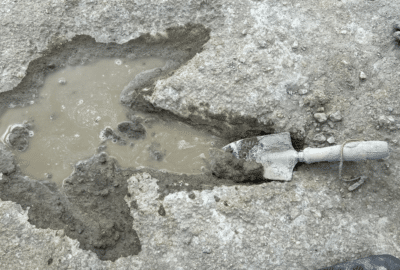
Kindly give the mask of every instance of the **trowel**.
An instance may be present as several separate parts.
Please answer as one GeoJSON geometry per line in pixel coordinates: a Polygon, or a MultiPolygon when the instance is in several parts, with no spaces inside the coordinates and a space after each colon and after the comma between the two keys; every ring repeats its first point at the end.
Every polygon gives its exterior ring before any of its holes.
{"type": "Polygon", "coordinates": [[[272,180],[280,180],[289,181],[292,179],[293,169],[298,162],[304,162],[308,164],[318,162],[326,161],[330,162],[339,161],[357,161],[382,159],[389,156],[389,150],[388,143],[383,141],[347,141],[342,145],[320,148],[306,148],[302,151],[298,152],[293,148],[289,132],[274,134],[243,139],[231,143],[221,148],[226,151],[230,151],[236,158],[249,161],[253,160],[263,165],[264,170],[263,177],[272,180]]]}

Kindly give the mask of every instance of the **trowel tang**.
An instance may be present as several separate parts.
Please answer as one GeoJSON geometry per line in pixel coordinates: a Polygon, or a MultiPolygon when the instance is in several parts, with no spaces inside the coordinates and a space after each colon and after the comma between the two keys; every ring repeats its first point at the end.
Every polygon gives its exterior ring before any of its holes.
{"type": "MultiPolygon", "coordinates": [[[[253,160],[263,165],[264,169],[264,178],[272,180],[279,180],[290,181],[292,178],[293,169],[297,162],[304,162],[308,164],[312,163],[325,161],[332,162],[341,160],[341,145],[321,148],[307,148],[300,152],[297,152],[292,145],[289,132],[248,138],[231,143],[221,148],[224,150],[230,150],[235,157],[245,159],[249,161],[253,160]]],[[[352,161],[373,160],[385,158],[389,156],[389,150],[388,143],[383,141],[362,141],[358,142],[350,142],[344,145],[343,150],[343,161],[352,161]]]]}

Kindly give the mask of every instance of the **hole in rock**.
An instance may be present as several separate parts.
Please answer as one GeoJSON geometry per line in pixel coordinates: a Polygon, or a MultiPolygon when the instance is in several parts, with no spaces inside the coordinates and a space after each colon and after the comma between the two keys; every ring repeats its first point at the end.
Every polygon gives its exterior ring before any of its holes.
{"type": "Polygon", "coordinates": [[[120,104],[120,94],[124,87],[140,72],[165,66],[167,60],[155,57],[132,60],[120,58],[101,59],[82,66],[68,66],[47,76],[37,99],[27,106],[8,109],[1,118],[0,134],[3,134],[2,141],[14,149],[14,154],[25,166],[21,167],[22,172],[36,179],[49,178],[60,186],[63,180],[70,175],[76,162],[90,157],[98,151],[104,151],[115,158],[122,167],[136,167],[143,166],[156,169],[162,169],[173,172],[191,174],[200,173],[205,161],[209,156],[208,151],[210,147],[224,144],[221,140],[207,133],[195,130],[182,122],[164,120],[154,115],[133,111],[120,104]]]}
{"type": "MultiPolygon", "coordinates": [[[[189,25],[167,29],[165,34],[155,37],[145,34],[136,39],[123,44],[99,43],[89,36],[78,36],[70,41],[56,42],[39,58],[30,63],[25,77],[14,90],[0,94],[0,153],[2,177],[0,183],[0,198],[5,201],[10,200],[20,204],[24,209],[28,209],[29,222],[37,227],[64,231],[67,236],[79,241],[81,249],[93,251],[102,260],[114,261],[119,258],[138,254],[141,250],[141,243],[136,231],[132,229],[133,219],[130,213],[132,209],[140,209],[141,205],[134,205],[129,208],[124,198],[128,196],[127,179],[137,173],[146,172],[158,180],[159,201],[172,192],[211,189],[215,186],[259,183],[259,169],[255,164],[235,169],[235,177],[243,172],[253,172],[253,181],[236,182],[231,179],[214,177],[207,162],[209,149],[218,149],[232,141],[247,137],[273,133],[273,123],[259,124],[255,118],[227,113],[211,114],[209,104],[189,105],[187,117],[182,117],[148,102],[145,97],[153,94],[155,83],[172,75],[174,71],[194,57],[208,40],[210,31],[202,25],[189,25]]],[[[168,210],[160,208],[159,215],[168,215],[168,210]]],[[[227,167],[219,167],[222,176],[227,167]]]]}

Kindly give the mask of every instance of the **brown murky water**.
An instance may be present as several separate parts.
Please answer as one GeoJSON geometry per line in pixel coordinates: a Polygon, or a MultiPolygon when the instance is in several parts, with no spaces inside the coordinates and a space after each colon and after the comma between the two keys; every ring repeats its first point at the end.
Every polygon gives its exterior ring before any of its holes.
{"type": "MultiPolygon", "coordinates": [[[[72,173],[74,165],[77,161],[91,157],[102,142],[100,134],[105,127],[110,127],[116,131],[118,123],[128,120],[126,116],[127,108],[123,107],[119,101],[119,97],[122,90],[139,72],[163,66],[167,60],[156,58],[144,58],[135,60],[119,59],[103,59],[84,66],[67,67],[48,76],[37,100],[28,106],[8,109],[0,119],[0,135],[4,141],[11,126],[26,121],[32,121],[34,134],[29,140],[29,148],[24,152],[14,150],[24,173],[36,179],[44,179],[48,175],[52,175],[51,179],[59,185],[72,173]]],[[[129,140],[127,145],[120,145],[109,140],[104,144],[108,147],[104,150],[117,159],[121,166],[134,167],[144,166],[174,172],[190,174],[201,173],[201,168],[205,165],[203,160],[208,158],[208,149],[214,145],[225,145],[222,141],[215,137],[205,133],[199,132],[182,123],[174,122],[165,122],[161,120],[154,123],[143,124],[147,132],[146,138],[132,141],[129,140]],[[162,160],[151,159],[149,149],[157,150],[165,155],[162,160]],[[133,147],[130,142],[134,143],[133,147]]],[[[145,118],[149,118],[145,113],[136,114],[145,118]]]]}

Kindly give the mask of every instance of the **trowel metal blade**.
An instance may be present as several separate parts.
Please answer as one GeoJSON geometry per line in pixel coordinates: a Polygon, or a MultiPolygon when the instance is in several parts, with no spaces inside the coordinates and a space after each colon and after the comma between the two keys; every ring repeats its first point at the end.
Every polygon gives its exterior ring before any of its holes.
{"type": "Polygon", "coordinates": [[[253,160],[263,165],[264,169],[264,178],[274,180],[279,180],[290,181],[292,178],[293,167],[297,164],[298,158],[298,153],[294,149],[292,145],[289,132],[283,132],[283,133],[260,136],[238,140],[227,145],[222,148],[224,151],[230,150],[235,157],[240,159],[253,160]]]}

